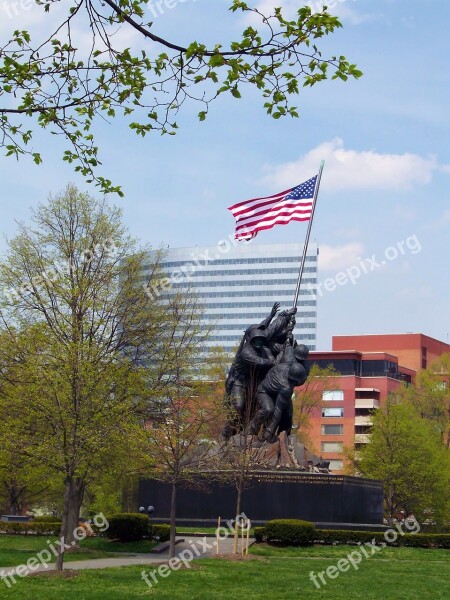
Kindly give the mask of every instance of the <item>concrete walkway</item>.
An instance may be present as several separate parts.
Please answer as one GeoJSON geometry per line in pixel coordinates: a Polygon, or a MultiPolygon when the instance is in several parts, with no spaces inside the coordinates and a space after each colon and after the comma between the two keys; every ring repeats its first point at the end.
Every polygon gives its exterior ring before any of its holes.
{"type": "MultiPolygon", "coordinates": [[[[83,560],[75,561],[67,561],[63,564],[65,570],[101,569],[139,565],[156,565],[166,563],[169,559],[169,554],[167,550],[159,554],[154,553],[138,554],[128,554],[115,557],[83,560]]],[[[181,557],[188,561],[194,558],[204,558],[216,556],[218,554],[224,555],[233,553],[233,538],[229,537],[219,543],[219,553],[217,550],[216,538],[213,536],[195,537],[183,536],[177,536],[176,557],[181,557]]],[[[20,576],[17,572],[17,567],[0,567],[0,576],[4,577],[13,576],[20,576]]],[[[55,570],[55,563],[50,563],[31,570],[26,574],[36,573],[55,570]]],[[[242,552],[241,540],[239,540],[238,553],[242,552]]],[[[254,538],[250,538],[250,545],[254,543],[254,538]]]]}

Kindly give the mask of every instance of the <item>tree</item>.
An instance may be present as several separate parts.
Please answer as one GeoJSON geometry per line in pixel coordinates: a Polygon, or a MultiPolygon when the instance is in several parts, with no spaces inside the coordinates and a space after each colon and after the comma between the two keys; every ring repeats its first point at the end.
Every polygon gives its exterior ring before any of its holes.
{"type": "Polygon", "coordinates": [[[398,396],[402,398],[416,408],[421,417],[433,423],[439,432],[440,437],[442,442],[449,451],[450,447],[450,354],[444,354],[427,368],[418,372],[416,378],[414,385],[399,389],[398,396]]]}
{"type": "Polygon", "coordinates": [[[404,403],[396,403],[390,400],[386,405],[374,412],[371,440],[360,452],[355,462],[358,470],[365,476],[384,481],[386,514],[390,524],[402,511],[407,515],[414,514],[418,520],[432,517],[435,521],[441,523],[449,517],[448,484],[450,462],[448,453],[442,446],[436,428],[418,415],[414,408],[404,403]]]}
{"type": "MultiPolygon", "coordinates": [[[[256,436],[246,434],[251,422],[247,413],[242,421],[243,432],[234,436],[225,444],[223,444],[222,450],[218,455],[219,461],[217,465],[220,474],[223,481],[230,482],[235,486],[236,494],[234,536],[233,553],[236,554],[238,549],[238,538],[239,534],[238,519],[242,512],[242,502],[243,492],[251,486],[251,481],[255,471],[263,465],[267,468],[265,460],[269,459],[267,444],[258,440],[256,436]]],[[[272,457],[276,462],[278,458],[278,445],[272,445],[277,446],[275,456],[272,457]]],[[[228,420],[234,416],[229,415],[228,420]]]]}
{"type": "Polygon", "coordinates": [[[146,429],[147,445],[146,456],[150,457],[151,465],[143,471],[171,485],[169,557],[175,556],[177,492],[181,485],[200,485],[199,474],[211,466],[207,456],[221,419],[224,370],[221,366],[220,354],[211,352],[204,356],[205,344],[210,330],[202,324],[201,318],[203,311],[195,295],[188,291],[183,294],[179,293],[167,300],[167,310],[164,325],[165,334],[158,345],[159,361],[158,366],[159,370],[149,391],[146,415],[146,429]]]}
{"type": "MultiPolygon", "coordinates": [[[[58,476],[64,487],[64,505],[61,534],[70,545],[73,538],[86,488],[107,466],[122,465],[136,457],[143,424],[138,418],[139,401],[152,379],[152,365],[157,364],[156,341],[163,333],[161,327],[164,308],[154,302],[141,290],[140,281],[145,254],[127,234],[121,222],[121,212],[104,200],[98,201],[69,185],[65,191],[34,210],[31,226],[20,224],[19,233],[10,243],[7,257],[0,265],[0,289],[5,290],[0,307],[0,331],[2,338],[0,353],[0,414],[4,415],[0,428],[6,451],[17,449],[22,459],[35,468],[45,468],[58,476]]],[[[63,551],[58,559],[58,569],[63,567],[63,551]]],[[[157,265],[152,265],[149,277],[157,273],[157,265]]]]}
{"type": "MultiPolygon", "coordinates": [[[[4,439],[0,451],[0,510],[6,510],[9,514],[18,515],[38,504],[55,503],[62,490],[52,480],[52,473],[43,465],[36,466],[30,465],[21,452],[23,448],[23,440],[12,436],[7,444],[4,439]]],[[[0,398],[5,397],[6,389],[5,384],[11,384],[14,376],[13,370],[5,359],[5,350],[9,340],[0,334],[0,398]]],[[[11,411],[7,401],[0,401],[0,406],[5,409],[5,413],[0,413],[0,422],[7,422],[11,411]]]]}
{"type": "Polygon", "coordinates": [[[344,79],[361,77],[361,72],[343,56],[323,57],[316,41],[342,27],[338,19],[324,10],[313,15],[309,6],[299,8],[295,20],[287,20],[279,7],[267,15],[239,0],[232,0],[230,10],[253,16],[261,26],[260,31],[251,26],[247,27],[239,39],[225,46],[219,43],[209,47],[197,40],[185,45],[155,35],[153,25],[144,19],[149,0],[75,0],[63,6],[53,0],[35,0],[40,9],[53,13],[56,4],[61,13],[53,29],[50,24],[43,39],[32,39],[28,31],[16,29],[0,47],[0,94],[3,98],[0,114],[1,143],[7,155],[17,156],[29,153],[38,165],[42,160],[40,152],[29,148],[38,127],[66,138],[69,148],[64,151],[63,160],[75,164],[75,170],[105,191],[122,192],[111,181],[97,174],[100,160],[93,132],[94,123],[99,119],[109,120],[119,115],[127,119],[131,129],[141,136],[153,131],[173,135],[178,127],[175,117],[186,102],[195,102],[201,105],[199,120],[205,120],[212,101],[223,93],[240,99],[242,88],[249,84],[261,91],[267,113],[276,119],[287,115],[298,117],[297,110],[290,98],[299,94],[300,86],[309,87],[330,77],[344,79]],[[133,48],[120,48],[116,33],[136,33],[138,40],[133,48]],[[156,51],[147,48],[151,42],[156,51]]]}
{"type": "Polygon", "coordinates": [[[21,444],[20,440],[16,440],[16,447],[13,452],[2,448],[0,452],[0,510],[5,509],[10,515],[20,515],[36,506],[55,503],[61,495],[61,486],[57,486],[52,479],[48,469],[43,466],[39,467],[26,463],[17,448],[17,444],[21,444]]]}
{"type": "Polygon", "coordinates": [[[303,386],[296,390],[293,403],[294,407],[294,422],[298,439],[312,450],[313,450],[309,436],[310,416],[313,411],[322,407],[323,397],[323,392],[333,389],[334,385],[334,380],[339,374],[332,365],[322,368],[313,362],[308,378],[303,386]]]}
{"type": "Polygon", "coordinates": [[[100,474],[99,478],[92,482],[87,486],[83,504],[83,513],[93,516],[100,514],[116,514],[122,512],[135,512],[135,506],[129,510],[125,510],[123,506],[123,493],[132,461],[128,461],[128,464],[122,465],[122,470],[117,464],[117,460],[111,461],[111,467],[105,464],[105,471],[100,474]]]}

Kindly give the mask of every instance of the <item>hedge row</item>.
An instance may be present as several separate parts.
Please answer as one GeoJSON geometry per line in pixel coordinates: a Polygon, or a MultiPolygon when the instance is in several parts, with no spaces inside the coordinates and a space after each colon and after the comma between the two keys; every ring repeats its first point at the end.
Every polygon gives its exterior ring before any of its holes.
{"type": "Polygon", "coordinates": [[[35,522],[0,522],[0,534],[15,535],[58,535],[60,531],[61,523],[35,522]]]}
{"type": "Polygon", "coordinates": [[[375,542],[376,545],[380,545],[383,543],[387,543],[383,532],[360,531],[332,530],[324,530],[318,529],[316,532],[316,543],[319,544],[331,545],[340,544],[355,545],[361,543],[375,542]]]}
{"type": "Polygon", "coordinates": [[[158,540],[156,541],[163,542],[168,541],[170,537],[170,525],[164,524],[155,524],[150,526],[150,535],[151,539],[158,540]]]}
{"type": "Polygon", "coordinates": [[[304,546],[313,545],[315,538],[315,527],[312,523],[305,521],[290,519],[275,519],[267,522],[265,528],[265,536],[269,543],[292,546],[304,546]]]}
{"type": "Polygon", "coordinates": [[[256,543],[262,543],[262,542],[266,541],[265,531],[265,527],[261,526],[257,527],[254,527],[254,538],[255,536],[256,543]]]}
{"type": "Polygon", "coordinates": [[[386,544],[394,546],[403,546],[427,548],[441,548],[450,549],[450,534],[406,533],[402,535],[394,528],[385,532],[329,530],[315,529],[313,524],[302,521],[280,519],[267,522],[265,527],[254,527],[254,535],[257,543],[265,541],[272,544],[297,546],[314,544],[335,545],[339,544],[354,545],[374,542],[378,545],[386,544]]]}
{"type": "Polygon", "coordinates": [[[147,515],[138,513],[120,513],[118,514],[114,514],[107,517],[109,528],[104,532],[107,538],[124,542],[139,541],[149,536],[149,521],[147,515]]]}
{"type": "Polygon", "coordinates": [[[109,527],[105,532],[105,537],[123,542],[138,541],[144,539],[154,539],[163,542],[168,540],[170,536],[170,525],[162,525],[150,523],[147,515],[138,513],[121,513],[107,516],[109,527]]]}
{"type": "Polygon", "coordinates": [[[62,519],[58,517],[50,515],[43,515],[39,516],[33,517],[33,522],[38,523],[53,523],[51,524],[57,523],[61,523],[62,519]]]}
{"type": "Polygon", "coordinates": [[[374,541],[378,545],[386,544],[394,546],[403,546],[429,548],[435,547],[444,548],[450,548],[450,534],[406,533],[402,535],[397,529],[394,528],[385,532],[355,531],[327,530],[316,530],[316,538],[315,543],[328,545],[331,544],[342,544],[355,545],[359,543],[366,543],[374,541]]]}

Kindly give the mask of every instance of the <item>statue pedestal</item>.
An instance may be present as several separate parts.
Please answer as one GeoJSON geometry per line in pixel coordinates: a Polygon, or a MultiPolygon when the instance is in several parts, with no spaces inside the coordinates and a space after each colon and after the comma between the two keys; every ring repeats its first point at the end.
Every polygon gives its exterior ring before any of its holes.
{"type": "MultiPolygon", "coordinates": [[[[242,497],[242,510],[254,525],[260,525],[271,519],[278,518],[302,519],[313,522],[319,527],[337,528],[372,529],[382,528],[383,520],[383,484],[378,481],[352,477],[300,471],[285,469],[274,469],[254,470],[242,497]]],[[[179,488],[177,496],[177,525],[194,526],[216,526],[219,515],[225,521],[235,517],[236,489],[232,483],[223,484],[223,472],[199,474],[198,482],[201,487],[179,488]]],[[[155,511],[151,521],[168,523],[170,511],[170,490],[167,484],[153,480],[141,480],[136,507],[141,506],[154,505],[155,511]]]]}
{"type": "Polygon", "coordinates": [[[309,452],[305,446],[297,440],[295,435],[288,436],[284,430],[270,442],[260,440],[257,436],[240,433],[233,436],[226,442],[212,447],[208,454],[209,458],[220,466],[230,464],[227,455],[230,452],[234,453],[245,452],[253,470],[278,469],[290,469],[294,471],[311,471],[329,473],[328,468],[329,463],[309,452]]]}

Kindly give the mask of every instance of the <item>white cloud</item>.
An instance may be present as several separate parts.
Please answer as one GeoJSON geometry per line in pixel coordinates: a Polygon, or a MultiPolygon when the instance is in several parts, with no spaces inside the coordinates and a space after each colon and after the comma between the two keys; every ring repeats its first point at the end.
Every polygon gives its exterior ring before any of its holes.
{"type": "Polygon", "coordinates": [[[318,263],[320,271],[334,271],[341,270],[353,265],[358,264],[358,259],[363,255],[364,247],[361,243],[349,243],[349,244],[334,246],[320,245],[319,250],[319,256],[318,263]]]}
{"type": "Polygon", "coordinates": [[[357,227],[345,227],[335,231],[336,235],[345,240],[350,240],[361,239],[363,236],[363,230],[357,227]]]}
{"type": "Polygon", "coordinates": [[[450,224],[450,210],[446,210],[443,214],[441,220],[442,223],[443,221],[446,225],[449,224],[450,224]]]}
{"type": "MultiPolygon", "coordinates": [[[[10,37],[15,29],[25,29],[30,33],[33,47],[47,39],[68,17],[68,9],[66,3],[53,3],[49,12],[45,12],[43,5],[36,5],[34,1],[28,0],[0,0],[0,34],[10,37]]],[[[86,59],[90,52],[92,45],[93,37],[88,13],[82,10],[71,20],[71,37],[74,47],[80,51],[79,59],[86,59]]],[[[122,50],[128,47],[133,47],[134,52],[144,46],[148,49],[151,45],[149,41],[144,39],[142,35],[133,28],[126,24],[120,26],[116,24],[112,26],[105,26],[115,49],[122,50]]],[[[63,41],[67,41],[67,28],[63,27],[55,37],[63,41]]],[[[97,34],[96,43],[96,48],[102,50],[106,48],[97,34]]]]}
{"type": "Polygon", "coordinates": [[[417,220],[418,215],[416,210],[407,205],[403,204],[396,204],[394,211],[394,215],[400,219],[409,221],[413,221],[417,220]]]}
{"type": "MultiPolygon", "coordinates": [[[[328,12],[343,21],[347,22],[352,25],[357,25],[373,18],[373,16],[368,14],[359,13],[353,8],[349,6],[350,0],[309,0],[302,2],[298,0],[261,0],[256,4],[256,8],[265,15],[272,14],[275,7],[281,7],[285,18],[288,19],[295,19],[298,10],[303,6],[309,5],[313,12],[320,12],[325,4],[328,8],[328,12]]],[[[249,13],[244,16],[244,21],[250,24],[260,23],[260,18],[253,13],[249,13]]]]}
{"type": "Polygon", "coordinates": [[[433,227],[434,227],[441,228],[439,229],[445,228],[450,225],[450,210],[445,210],[441,216],[433,225],[433,227]]]}
{"type": "Polygon", "coordinates": [[[431,286],[422,286],[411,288],[404,288],[396,292],[395,296],[403,301],[410,300],[425,299],[429,299],[433,298],[433,291],[431,286]]]}
{"type": "MultiPolygon", "coordinates": [[[[298,0],[260,0],[255,6],[255,8],[265,15],[273,14],[274,8],[281,7],[283,11],[285,18],[291,19],[295,17],[298,10],[301,6],[298,0]]],[[[259,21],[260,23],[260,18],[253,13],[245,13],[244,20],[259,21]]]]}
{"type": "Polygon", "coordinates": [[[328,5],[328,12],[333,15],[338,17],[343,22],[347,22],[351,25],[358,25],[364,22],[378,18],[377,16],[369,14],[360,13],[350,6],[349,5],[350,0],[333,0],[325,3],[328,5]]]}
{"type": "MultiPolygon", "coordinates": [[[[55,24],[60,16],[64,12],[64,8],[60,5],[56,4],[51,5],[51,9],[48,13],[44,11],[44,6],[39,6],[34,2],[29,2],[26,0],[0,0],[0,34],[5,34],[10,38],[14,30],[19,29],[24,29],[30,32],[33,40],[36,33],[47,30],[55,24]]],[[[67,14],[67,7],[65,11],[67,14]]]]}
{"type": "Polygon", "coordinates": [[[207,201],[210,202],[217,200],[217,193],[215,189],[213,188],[208,187],[204,187],[202,191],[202,198],[207,201]]]}
{"type": "Polygon", "coordinates": [[[434,157],[425,158],[418,155],[409,153],[399,154],[384,154],[371,150],[360,151],[345,149],[343,140],[339,138],[321,144],[295,161],[277,165],[268,165],[264,167],[266,173],[262,178],[263,183],[276,188],[285,186],[289,187],[298,184],[303,179],[311,176],[318,171],[320,161],[325,160],[323,188],[335,191],[343,190],[385,189],[392,190],[408,190],[417,185],[423,185],[430,182],[434,171],[438,169],[439,165],[434,157]]]}

